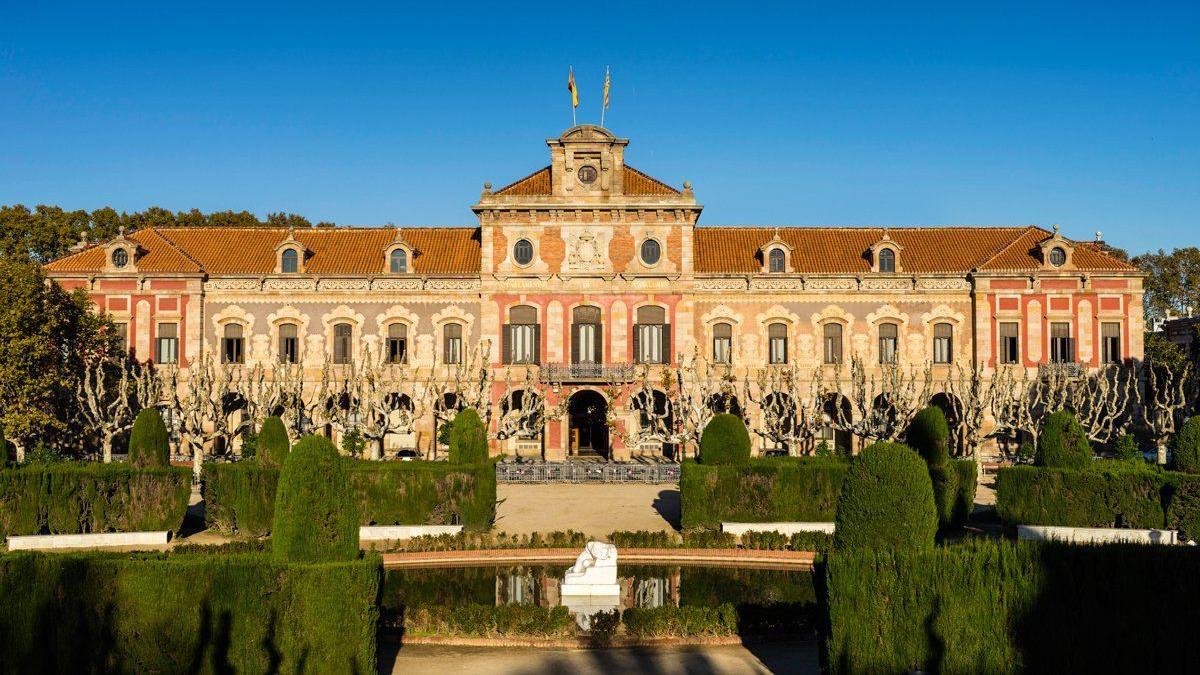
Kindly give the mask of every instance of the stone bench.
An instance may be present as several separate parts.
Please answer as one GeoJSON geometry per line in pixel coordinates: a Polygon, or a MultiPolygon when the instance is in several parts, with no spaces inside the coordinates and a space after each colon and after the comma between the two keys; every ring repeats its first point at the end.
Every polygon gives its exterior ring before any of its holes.
{"type": "Polygon", "coordinates": [[[750,532],[777,532],[784,535],[789,535],[802,532],[819,532],[829,534],[833,534],[835,530],[835,522],[785,522],[763,523],[748,523],[722,522],[721,526],[722,532],[727,532],[739,537],[750,532]]]}
{"type": "Polygon", "coordinates": [[[148,532],[126,532],[13,536],[7,537],[8,551],[25,550],[47,550],[81,548],[95,548],[136,546],[140,547],[164,545],[168,543],[170,538],[170,531],[152,531],[148,532]]]}
{"type": "Polygon", "coordinates": [[[394,525],[390,526],[360,526],[360,541],[402,540],[422,536],[456,535],[463,530],[463,525],[394,525]]]}
{"type": "Polygon", "coordinates": [[[1180,543],[1177,531],[1171,530],[1158,530],[1107,528],[1091,528],[1055,526],[1017,525],[1018,540],[1053,541],[1082,544],[1109,543],[1126,543],[1174,545],[1180,543]]]}

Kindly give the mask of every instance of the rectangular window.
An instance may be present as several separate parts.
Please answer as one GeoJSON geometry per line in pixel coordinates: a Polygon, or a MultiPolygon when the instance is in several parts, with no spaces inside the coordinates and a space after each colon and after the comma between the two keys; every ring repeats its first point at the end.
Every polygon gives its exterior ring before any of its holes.
{"type": "Polygon", "coordinates": [[[336,324],[333,329],[333,362],[340,365],[349,364],[352,358],[352,327],[348,324],[336,324]]]}
{"type": "Polygon", "coordinates": [[[509,325],[510,335],[510,344],[511,352],[510,363],[519,364],[530,364],[535,363],[536,343],[536,325],[522,324],[509,325]]]}
{"type": "Polygon", "coordinates": [[[664,326],[660,324],[639,324],[636,328],[640,351],[637,360],[641,363],[658,364],[663,363],[663,348],[664,326]]]}
{"type": "Polygon", "coordinates": [[[838,364],[842,362],[842,324],[830,323],[824,325],[823,332],[823,359],[825,364],[838,364]]]}
{"type": "Polygon", "coordinates": [[[768,327],[769,349],[769,364],[776,365],[786,364],[788,356],[787,351],[787,335],[786,326],[782,324],[772,324],[768,327]]]}
{"type": "Polygon", "coordinates": [[[114,333],[116,337],[116,348],[117,354],[123,358],[129,356],[128,324],[123,322],[114,323],[114,333]]]}
{"type": "Polygon", "coordinates": [[[1120,364],[1123,358],[1121,347],[1121,324],[1117,322],[1105,322],[1101,324],[1102,355],[1104,364],[1120,364]]]}
{"type": "Polygon", "coordinates": [[[445,364],[453,365],[461,363],[462,359],[462,328],[461,324],[452,323],[445,325],[444,329],[443,360],[445,364]]]}
{"type": "Polygon", "coordinates": [[[884,323],[879,325],[879,364],[894,364],[897,362],[898,340],[898,328],[896,324],[892,323],[884,323]]]}
{"type": "Polygon", "coordinates": [[[1016,364],[1020,362],[1019,333],[1019,324],[1015,322],[1003,322],[999,324],[999,356],[1001,364],[1016,364]]]}
{"type": "Polygon", "coordinates": [[[576,338],[577,342],[574,353],[575,363],[586,364],[594,364],[598,363],[599,350],[597,340],[599,329],[598,324],[585,323],[576,325],[576,338]]]}
{"type": "Polygon", "coordinates": [[[1067,322],[1052,322],[1050,326],[1051,339],[1050,348],[1051,363],[1069,363],[1074,362],[1074,356],[1073,341],[1071,335],[1071,324],[1067,322]]]}
{"type": "Polygon", "coordinates": [[[719,323],[714,326],[713,331],[713,357],[714,363],[728,365],[732,364],[732,328],[730,324],[726,323],[719,323]]]}
{"type": "Polygon", "coordinates": [[[388,364],[403,364],[407,362],[407,325],[396,323],[388,326],[388,331],[387,352],[386,356],[388,364]]]}
{"type": "Polygon", "coordinates": [[[280,324],[279,330],[278,361],[283,364],[294,364],[299,362],[299,351],[298,330],[296,324],[280,324]]]}
{"type": "Polygon", "coordinates": [[[244,362],[244,356],[243,327],[239,324],[231,324],[225,326],[221,345],[222,363],[231,364],[240,364],[244,362]]]}
{"type": "Polygon", "coordinates": [[[160,323],[157,327],[157,334],[155,348],[155,362],[159,364],[173,364],[178,362],[178,323],[160,323]]]}
{"type": "Polygon", "coordinates": [[[939,323],[934,326],[934,362],[938,364],[947,364],[951,363],[953,356],[953,327],[947,323],[939,323]]]}

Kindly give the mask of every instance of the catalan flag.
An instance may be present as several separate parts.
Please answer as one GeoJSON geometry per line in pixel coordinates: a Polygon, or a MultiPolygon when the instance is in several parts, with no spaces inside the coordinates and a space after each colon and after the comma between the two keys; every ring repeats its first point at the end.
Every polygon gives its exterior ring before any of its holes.
{"type": "Polygon", "coordinates": [[[573,108],[577,108],[579,105],[579,96],[573,74],[573,67],[569,71],[569,75],[567,87],[571,95],[573,108]]]}

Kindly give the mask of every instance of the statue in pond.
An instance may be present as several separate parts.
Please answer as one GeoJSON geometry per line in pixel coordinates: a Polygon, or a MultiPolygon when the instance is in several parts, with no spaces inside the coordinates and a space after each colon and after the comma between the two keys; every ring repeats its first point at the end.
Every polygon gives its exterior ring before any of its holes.
{"type": "Polygon", "coordinates": [[[620,587],[617,581],[617,550],[614,545],[602,542],[590,541],[572,567],[566,571],[561,589],[561,595],[618,596],[620,592],[620,587]]]}

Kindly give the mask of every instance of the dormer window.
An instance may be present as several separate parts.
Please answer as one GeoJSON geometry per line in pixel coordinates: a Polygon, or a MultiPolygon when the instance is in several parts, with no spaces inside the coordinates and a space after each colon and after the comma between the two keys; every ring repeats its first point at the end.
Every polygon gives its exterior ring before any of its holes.
{"type": "Polygon", "coordinates": [[[407,273],[408,261],[407,251],[402,248],[397,248],[392,250],[389,256],[389,271],[393,274],[400,274],[407,273]]]}
{"type": "Polygon", "coordinates": [[[299,253],[295,248],[290,248],[283,251],[281,258],[281,272],[287,274],[299,273],[299,253]]]}
{"type": "Polygon", "coordinates": [[[1072,260],[1074,247],[1073,243],[1064,237],[1059,230],[1059,225],[1054,225],[1052,236],[1044,240],[1039,244],[1044,269],[1058,270],[1074,268],[1072,260]]]}
{"type": "Polygon", "coordinates": [[[112,263],[114,267],[119,269],[127,266],[129,262],[129,255],[127,250],[123,248],[117,248],[112,252],[111,257],[112,263]]]}
{"type": "Polygon", "coordinates": [[[901,271],[900,254],[903,248],[899,243],[891,238],[887,229],[883,229],[882,237],[871,246],[868,252],[872,271],[877,273],[894,274],[901,271]]]}
{"type": "Polygon", "coordinates": [[[879,253],[879,272],[884,273],[895,273],[896,269],[896,258],[895,253],[892,249],[884,248],[879,253]]]}
{"type": "Polygon", "coordinates": [[[772,248],[768,254],[768,271],[771,273],[782,273],[786,272],[786,254],[784,250],[780,248],[772,248]]]}

